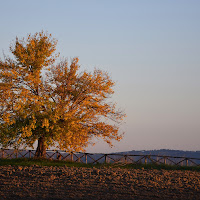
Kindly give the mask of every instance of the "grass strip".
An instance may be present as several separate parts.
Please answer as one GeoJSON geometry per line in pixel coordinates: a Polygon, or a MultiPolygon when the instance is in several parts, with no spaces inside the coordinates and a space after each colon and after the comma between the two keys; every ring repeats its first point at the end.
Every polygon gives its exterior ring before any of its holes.
{"type": "Polygon", "coordinates": [[[67,161],[59,160],[39,159],[29,158],[20,158],[8,159],[4,158],[3,160],[1,157],[0,162],[0,166],[4,166],[8,165],[13,166],[50,166],[65,167],[63,166],[70,167],[84,167],[91,168],[93,167],[100,168],[104,167],[111,168],[132,169],[141,169],[145,170],[149,169],[166,170],[185,170],[200,171],[200,167],[198,166],[178,166],[174,165],[156,164],[148,163],[150,164],[136,164],[128,163],[130,164],[120,163],[119,164],[103,163],[92,164],[90,163],[88,164],[76,162],[67,161]]]}

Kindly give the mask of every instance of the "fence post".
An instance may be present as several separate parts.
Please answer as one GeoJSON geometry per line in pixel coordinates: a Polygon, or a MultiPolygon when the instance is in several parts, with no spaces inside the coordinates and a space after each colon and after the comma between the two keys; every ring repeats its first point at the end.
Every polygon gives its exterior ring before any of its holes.
{"type": "Polygon", "coordinates": [[[87,153],[85,153],[85,164],[87,164],[87,153]]]}
{"type": "Polygon", "coordinates": [[[188,159],[186,157],[186,166],[188,166],[188,159]]]}
{"type": "Polygon", "coordinates": [[[107,163],[107,154],[104,154],[105,158],[105,163],[107,163]]]}
{"type": "Polygon", "coordinates": [[[56,150],[56,161],[58,158],[58,150],[56,150]]]}
{"type": "Polygon", "coordinates": [[[125,163],[127,163],[127,155],[124,156],[125,160],[125,163]]]}
{"type": "Polygon", "coordinates": [[[166,166],[166,157],[164,157],[164,163],[166,166]]]}
{"type": "Polygon", "coordinates": [[[73,162],[73,152],[71,152],[71,162],[73,162]]]}

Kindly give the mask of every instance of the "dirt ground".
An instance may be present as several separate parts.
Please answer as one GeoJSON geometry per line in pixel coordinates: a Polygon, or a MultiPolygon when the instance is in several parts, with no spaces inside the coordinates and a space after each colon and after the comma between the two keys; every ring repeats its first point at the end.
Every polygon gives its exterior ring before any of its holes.
{"type": "Polygon", "coordinates": [[[196,200],[200,199],[200,172],[186,171],[149,170],[135,169],[103,168],[99,169],[95,168],[44,167],[35,166],[25,167],[0,166],[0,200],[44,200],[79,199],[93,199],[97,200],[104,199],[133,199],[137,200],[162,199],[196,200]]]}

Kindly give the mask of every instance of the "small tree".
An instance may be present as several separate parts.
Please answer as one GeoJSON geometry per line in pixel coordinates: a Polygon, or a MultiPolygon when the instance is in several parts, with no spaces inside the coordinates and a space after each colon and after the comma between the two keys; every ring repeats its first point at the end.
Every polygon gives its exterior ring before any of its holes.
{"type": "Polygon", "coordinates": [[[119,132],[119,125],[126,114],[116,109],[116,105],[106,100],[114,93],[113,89],[114,83],[106,72],[99,70],[95,70],[91,73],[86,71],[79,72],[78,58],[74,58],[69,65],[66,59],[58,63],[55,60],[57,56],[53,54],[55,53],[57,41],[51,37],[48,33],[40,32],[22,39],[16,38],[15,44],[9,47],[15,59],[4,56],[4,60],[0,60],[0,144],[4,146],[13,146],[17,148],[22,145],[30,147],[38,140],[38,144],[35,157],[44,157],[49,146],[55,146],[58,148],[71,151],[78,151],[83,150],[90,143],[93,137],[101,137],[112,146],[111,140],[120,140],[123,136],[119,132]]]}

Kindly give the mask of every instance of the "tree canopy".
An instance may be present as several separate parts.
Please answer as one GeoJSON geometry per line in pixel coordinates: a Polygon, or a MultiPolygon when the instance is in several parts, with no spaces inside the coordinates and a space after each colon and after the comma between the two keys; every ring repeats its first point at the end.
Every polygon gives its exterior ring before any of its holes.
{"type": "Polygon", "coordinates": [[[0,144],[4,146],[12,146],[16,148],[22,145],[26,147],[33,147],[33,145],[38,139],[38,144],[36,156],[44,156],[46,149],[51,146],[55,146],[63,150],[74,151],[84,150],[85,147],[92,142],[92,137],[100,137],[112,146],[112,140],[120,140],[123,134],[119,132],[119,126],[125,115],[123,112],[117,109],[115,103],[109,102],[109,99],[114,92],[113,88],[114,84],[107,72],[96,69],[92,72],[84,71],[80,71],[80,67],[78,58],[73,58],[69,64],[65,58],[58,62],[57,55],[55,54],[57,42],[49,33],[39,32],[22,39],[16,38],[15,42],[10,46],[10,50],[14,57],[5,56],[0,61],[0,144]]]}

